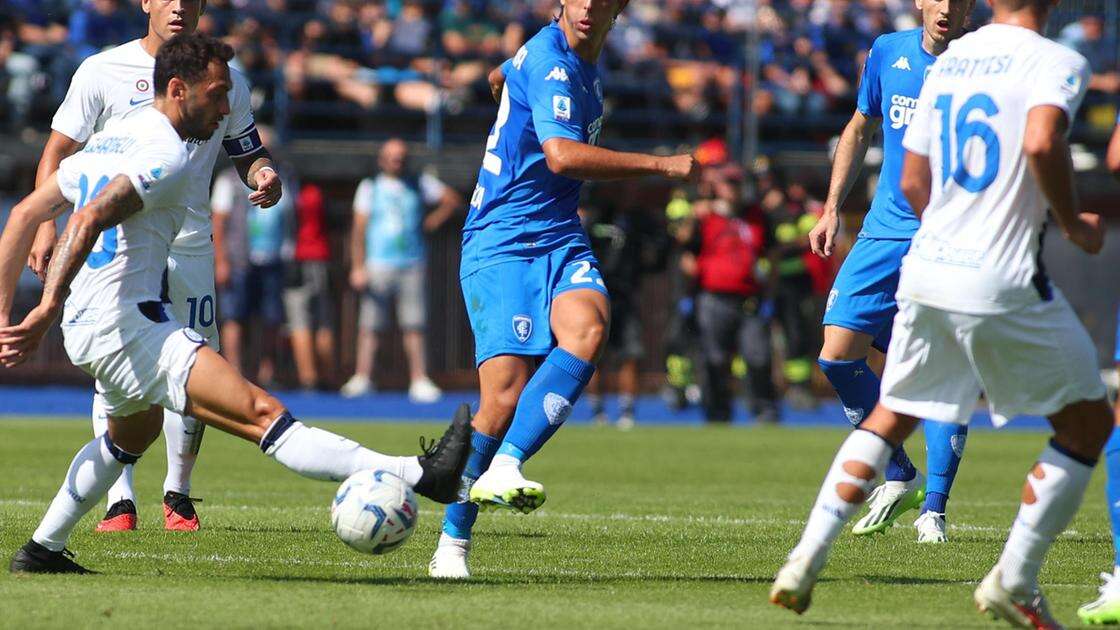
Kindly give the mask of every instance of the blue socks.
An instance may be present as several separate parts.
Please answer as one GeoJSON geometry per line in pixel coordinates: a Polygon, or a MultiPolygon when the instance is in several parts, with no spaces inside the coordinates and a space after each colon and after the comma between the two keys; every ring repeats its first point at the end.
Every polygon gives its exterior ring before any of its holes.
{"type": "MultiPolygon", "coordinates": [[[[477,432],[473,433],[471,442],[472,448],[463,472],[461,491],[469,492],[470,487],[489,466],[500,445],[500,439],[477,432]]],[[[467,501],[465,496],[460,496],[461,502],[450,504],[445,510],[443,525],[443,532],[454,538],[461,539],[470,539],[472,529],[479,511],[478,505],[467,501]]]]}
{"type": "Polygon", "coordinates": [[[1106,494],[1116,556],[1115,565],[1120,567],[1120,429],[1114,429],[1104,449],[1106,465],[1106,494]]]}
{"type": "MultiPolygon", "coordinates": [[[[818,358],[818,362],[823,372],[835,389],[847,416],[852,425],[858,427],[872,411],[878,402],[880,386],[880,380],[864,359],[852,361],[829,361],[818,358]]],[[[918,473],[901,445],[892,454],[885,472],[885,478],[889,481],[910,481],[918,473]]]]}
{"type": "Polygon", "coordinates": [[[554,348],[521,392],[512,423],[497,454],[511,456],[523,462],[536,453],[558,429],[571,412],[572,407],[593,375],[596,367],[560,348],[554,348]]]}
{"type": "Polygon", "coordinates": [[[928,478],[926,488],[926,494],[921,513],[932,511],[939,514],[945,513],[949,493],[956,475],[964,450],[969,427],[963,425],[925,420],[923,424],[927,448],[928,478]]]}

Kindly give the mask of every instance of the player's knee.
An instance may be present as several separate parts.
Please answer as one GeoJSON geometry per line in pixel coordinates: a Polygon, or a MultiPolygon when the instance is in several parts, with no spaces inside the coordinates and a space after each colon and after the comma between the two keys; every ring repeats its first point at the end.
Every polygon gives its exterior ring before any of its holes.
{"type": "Polygon", "coordinates": [[[506,418],[512,418],[520,397],[521,387],[511,387],[500,389],[486,399],[481,406],[485,408],[487,412],[487,417],[506,418]]]}
{"type": "Polygon", "coordinates": [[[279,400],[260,389],[259,391],[254,392],[253,411],[252,419],[254,424],[261,428],[267,429],[275,419],[281,415],[285,410],[284,406],[279,400]]]}

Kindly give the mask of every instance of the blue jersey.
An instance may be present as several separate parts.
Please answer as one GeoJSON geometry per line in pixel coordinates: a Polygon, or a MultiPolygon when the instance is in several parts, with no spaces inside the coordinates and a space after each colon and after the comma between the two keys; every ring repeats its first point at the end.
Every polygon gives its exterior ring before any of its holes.
{"type": "Polygon", "coordinates": [[[581,182],[550,172],[541,145],[550,138],[561,138],[596,145],[602,123],[602,88],[596,67],[572,52],[560,27],[554,23],[542,29],[502,66],[505,82],[497,118],[491,130],[463,232],[463,249],[460,273],[462,277],[491,264],[541,256],[571,244],[589,245],[576,211],[581,182]]]}
{"type": "Polygon", "coordinates": [[[883,161],[880,178],[874,199],[859,236],[872,238],[911,239],[919,226],[919,221],[900,189],[901,174],[904,157],[903,138],[917,107],[918,99],[927,71],[937,58],[922,48],[922,28],[883,35],[876,39],[869,53],[860,82],[857,108],[864,115],[883,119],[883,161]]]}

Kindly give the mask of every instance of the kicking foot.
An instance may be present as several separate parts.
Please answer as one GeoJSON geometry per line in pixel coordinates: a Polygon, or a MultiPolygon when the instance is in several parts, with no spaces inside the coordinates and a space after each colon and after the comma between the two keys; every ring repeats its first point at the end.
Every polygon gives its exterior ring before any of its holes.
{"type": "Polygon", "coordinates": [[[462,473],[471,449],[471,440],[472,434],[470,409],[468,404],[461,404],[457,410],[450,425],[438,442],[425,448],[424,454],[419,457],[419,463],[424,472],[414,488],[416,492],[434,501],[445,504],[457,502],[462,473]]]}
{"type": "Polygon", "coordinates": [[[886,481],[872,492],[868,500],[868,514],[858,521],[852,529],[853,535],[866,535],[885,531],[894,525],[895,521],[904,513],[912,509],[917,509],[922,505],[924,498],[925,477],[919,472],[911,481],[886,481]]]}
{"type": "Polygon", "coordinates": [[[471,540],[454,538],[445,533],[441,533],[437,547],[429,564],[428,573],[430,577],[439,579],[456,580],[462,580],[469,579],[471,575],[468,565],[468,558],[471,546],[471,540]]]}
{"type": "Polygon", "coordinates": [[[992,569],[974,592],[974,600],[978,610],[992,618],[1005,620],[1014,627],[1037,630],[1060,630],[1064,627],[1052,617],[1046,599],[1038,589],[1031,593],[1019,594],[1013,593],[1004,588],[1001,582],[1001,572],[998,566],[992,569]]]}
{"type": "Polygon", "coordinates": [[[83,567],[72,560],[75,554],[66,549],[59,551],[52,551],[33,541],[29,541],[17,551],[10,562],[9,570],[13,573],[46,573],[57,574],[61,573],[84,574],[96,573],[83,567]]]}
{"type": "Polygon", "coordinates": [[[201,499],[193,498],[179,492],[167,491],[163,500],[163,508],[165,520],[165,531],[199,531],[200,524],[193,502],[201,502],[201,499]]]}
{"type": "Polygon", "coordinates": [[[812,591],[823,563],[823,554],[817,559],[808,554],[800,555],[791,556],[779,571],[770,590],[769,599],[771,603],[790,610],[800,615],[810,607],[812,591]]]}
{"type": "Polygon", "coordinates": [[[1082,606],[1078,609],[1078,615],[1081,621],[1088,625],[1111,625],[1120,624],[1120,572],[1099,574],[1103,583],[1099,588],[1099,596],[1097,600],[1082,606]]]}
{"type": "Polygon", "coordinates": [[[944,543],[948,541],[946,530],[947,528],[944,515],[930,511],[921,514],[914,523],[917,533],[917,542],[922,543],[944,543]]]}
{"type": "Polygon", "coordinates": [[[128,499],[124,499],[113,504],[108,510],[105,516],[99,523],[95,529],[96,532],[111,532],[132,531],[137,529],[137,512],[136,507],[133,501],[128,499]]]}
{"type": "Polygon", "coordinates": [[[487,510],[499,507],[528,514],[543,505],[547,497],[543,486],[539,483],[525,479],[517,465],[506,464],[504,465],[493,465],[476,480],[470,491],[470,501],[479,504],[481,509],[487,510]]]}

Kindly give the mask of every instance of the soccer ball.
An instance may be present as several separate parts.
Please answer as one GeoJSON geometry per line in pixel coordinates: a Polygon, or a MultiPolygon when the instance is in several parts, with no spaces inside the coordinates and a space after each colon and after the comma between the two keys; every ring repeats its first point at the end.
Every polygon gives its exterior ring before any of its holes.
{"type": "Polygon", "coordinates": [[[350,547],[360,552],[379,555],[391,552],[403,545],[415,530],[418,514],[418,505],[412,488],[401,478],[385,470],[368,470],[356,473],[343,482],[335,495],[331,509],[331,522],[336,535],[350,547]]]}

